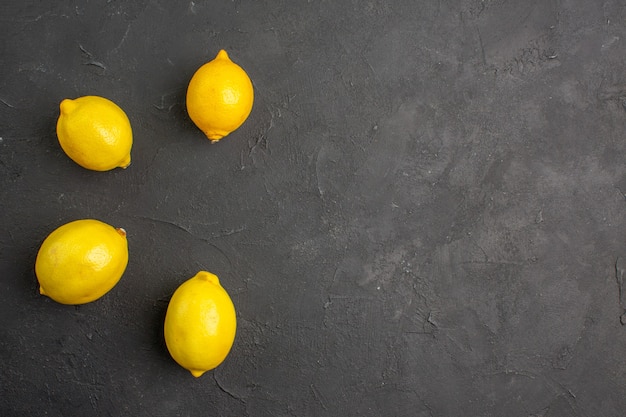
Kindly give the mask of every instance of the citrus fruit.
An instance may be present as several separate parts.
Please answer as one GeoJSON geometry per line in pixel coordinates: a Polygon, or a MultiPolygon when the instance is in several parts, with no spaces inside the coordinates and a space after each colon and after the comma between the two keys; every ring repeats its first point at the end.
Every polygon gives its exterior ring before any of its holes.
{"type": "Polygon", "coordinates": [[[201,66],[192,77],[188,86],[186,98],[187,111],[191,119],[195,124],[211,141],[216,142],[241,126],[250,114],[253,104],[254,95],[252,83],[246,72],[238,65],[231,61],[225,50],[220,50],[215,59],[201,66]]]}
{"type": "Polygon", "coordinates": [[[170,301],[167,309],[164,326],[164,334],[167,347],[174,360],[180,365],[191,372],[193,376],[200,377],[203,373],[216,367],[224,361],[233,344],[236,331],[236,315],[234,306],[228,294],[221,285],[217,276],[205,271],[200,271],[192,278],[186,281],[177,288],[170,301]]]}
{"type": "Polygon", "coordinates": [[[58,119],[56,129],[59,142],[64,152],[75,162],[85,168],[97,171],[107,171],[118,167],[125,168],[130,165],[131,159],[130,154],[133,140],[131,127],[128,117],[122,109],[110,100],[97,96],[85,96],[74,99],[64,99],[60,104],[60,115],[58,119]]]}
{"type": "Polygon", "coordinates": [[[120,279],[128,263],[128,247],[125,229],[113,227],[98,220],[90,219],[83,219],[70,222],[61,226],[48,235],[39,249],[35,264],[35,271],[40,287],[40,293],[62,304],[83,304],[96,300],[112,289],[120,279]]]}

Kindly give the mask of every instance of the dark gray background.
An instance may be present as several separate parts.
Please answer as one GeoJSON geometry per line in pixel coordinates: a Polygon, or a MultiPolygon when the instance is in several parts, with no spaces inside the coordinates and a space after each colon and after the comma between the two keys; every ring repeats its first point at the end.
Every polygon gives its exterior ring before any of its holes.
{"type": "Polygon", "coordinates": [[[0,245],[0,415],[5,416],[465,416],[624,417],[626,408],[626,328],[619,323],[626,301],[619,291],[626,263],[626,5],[623,0],[277,1],[61,1],[55,2],[5,0],[0,7],[0,196],[2,203],[0,245]],[[44,236],[63,223],[89,216],[128,230],[131,263],[119,284],[104,299],[78,307],[60,305],[39,295],[32,265],[44,236]],[[169,297],[177,286],[203,268],[219,275],[238,311],[238,334],[231,354],[220,367],[197,380],[168,357],[161,328],[169,297]],[[104,173],[84,170],[64,155],[56,140],[55,127],[60,100],[92,94],[108,97],[126,110],[135,132],[131,167],[104,173]],[[183,99],[191,74],[223,48],[248,72],[255,86],[255,105],[243,127],[213,146],[188,119],[183,99]]]}

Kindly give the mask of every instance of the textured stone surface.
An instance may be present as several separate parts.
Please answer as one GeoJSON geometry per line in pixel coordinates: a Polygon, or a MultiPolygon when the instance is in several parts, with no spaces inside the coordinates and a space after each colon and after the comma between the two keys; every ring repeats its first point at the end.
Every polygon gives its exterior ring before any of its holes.
{"type": "Polygon", "coordinates": [[[1,3],[0,108],[0,286],[0,415],[269,416],[580,416],[622,417],[626,408],[626,331],[619,319],[626,310],[624,276],[626,253],[626,7],[622,1],[547,0],[363,1],[191,1],[6,2],[1,3]],[[127,229],[131,258],[126,274],[110,294],[89,305],[68,308],[38,295],[33,266],[38,247],[49,231],[66,222],[88,216],[127,229]],[[231,354],[219,368],[196,380],[174,363],[165,347],[161,330],[167,303],[175,288],[202,268],[218,274],[238,310],[238,334],[231,354]],[[89,94],[106,96],[127,111],[134,130],[133,163],[128,169],[102,173],[83,170],[65,156],[56,141],[55,126],[60,100],[89,94]],[[256,93],[254,110],[245,125],[218,144],[211,145],[188,119],[184,105],[185,88],[194,70],[223,48],[250,74],[256,93]]]}

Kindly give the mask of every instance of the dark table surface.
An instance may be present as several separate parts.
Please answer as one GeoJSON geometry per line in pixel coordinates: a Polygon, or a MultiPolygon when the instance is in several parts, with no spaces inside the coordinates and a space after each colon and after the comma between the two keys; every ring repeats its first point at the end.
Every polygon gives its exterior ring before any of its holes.
{"type": "Polygon", "coordinates": [[[277,1],[141,1],[50,2],[5,0],[1,5],[0,106],[0,314],[0,416],[582,416],[623,417],[626,413],[626,329],[619,320],[626,308],[626,140],[626,7],[623,0],[277,1]],[[65,306],[39,295],[33,265],[40,243],[55,227],[78,218],[95,218],[127,230],[131,259],[121,282],[101,300],[81,306],[65,306]],[[231,353],[221,366],[196,380],[169,357],[161,329],[169,297],[178,285],[201,269],[217,273],[237,308],[238,333],[231,353]],[[117,102],[130,117],[135,134],[130,168],[96,173],[77,166],[61,151],[54,132],[60,100],[97,94],[117,102]],[[213,146],[189,120],[184,103],[186,86],[193,72],[222,48],[249,73],[255,88],[254,109],[243,127],[213,146]]]}

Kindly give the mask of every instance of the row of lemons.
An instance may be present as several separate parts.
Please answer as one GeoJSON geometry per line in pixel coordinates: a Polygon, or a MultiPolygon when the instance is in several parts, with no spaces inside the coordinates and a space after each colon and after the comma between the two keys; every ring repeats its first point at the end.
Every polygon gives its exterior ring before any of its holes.
{"type": "MultiPolygon", "coordinates": [[[[95,301],[107,293],[119,282],[128,264],[129,256],[126,231],[94,219],[79,219],[60,226],[46,237],[39,249],[35,263],[35,270],[41,293],[62,304],[76,305],[95,301]]],[[[175,361],[197,377],[221,364],[232,348],[236,331],[236,313],[231,298],[221,285],[217,276],[209,272],[201,271],[177,288],[169,302],[164,323],[164,335],[168,350],[175,361]]],[[[60,104],[60,114],[57,124],[57,137],[64,152],[75,162],[85,168],[97,171],[107,171],[118,167],[125,168],[130,165],[133,138],[130,122],[124,111],[112,101],[98,96],[85,96],[74,99],[65,99],[60,104]]],[[[187,88],[186,105],[189,117],[211,142],[218,141],[241,126],[250,114],[253,103],[253,86],[246,72],[231,60],[225,50],[221,50],[213,60],[201,66],[192,77],[187,88]]]]}

